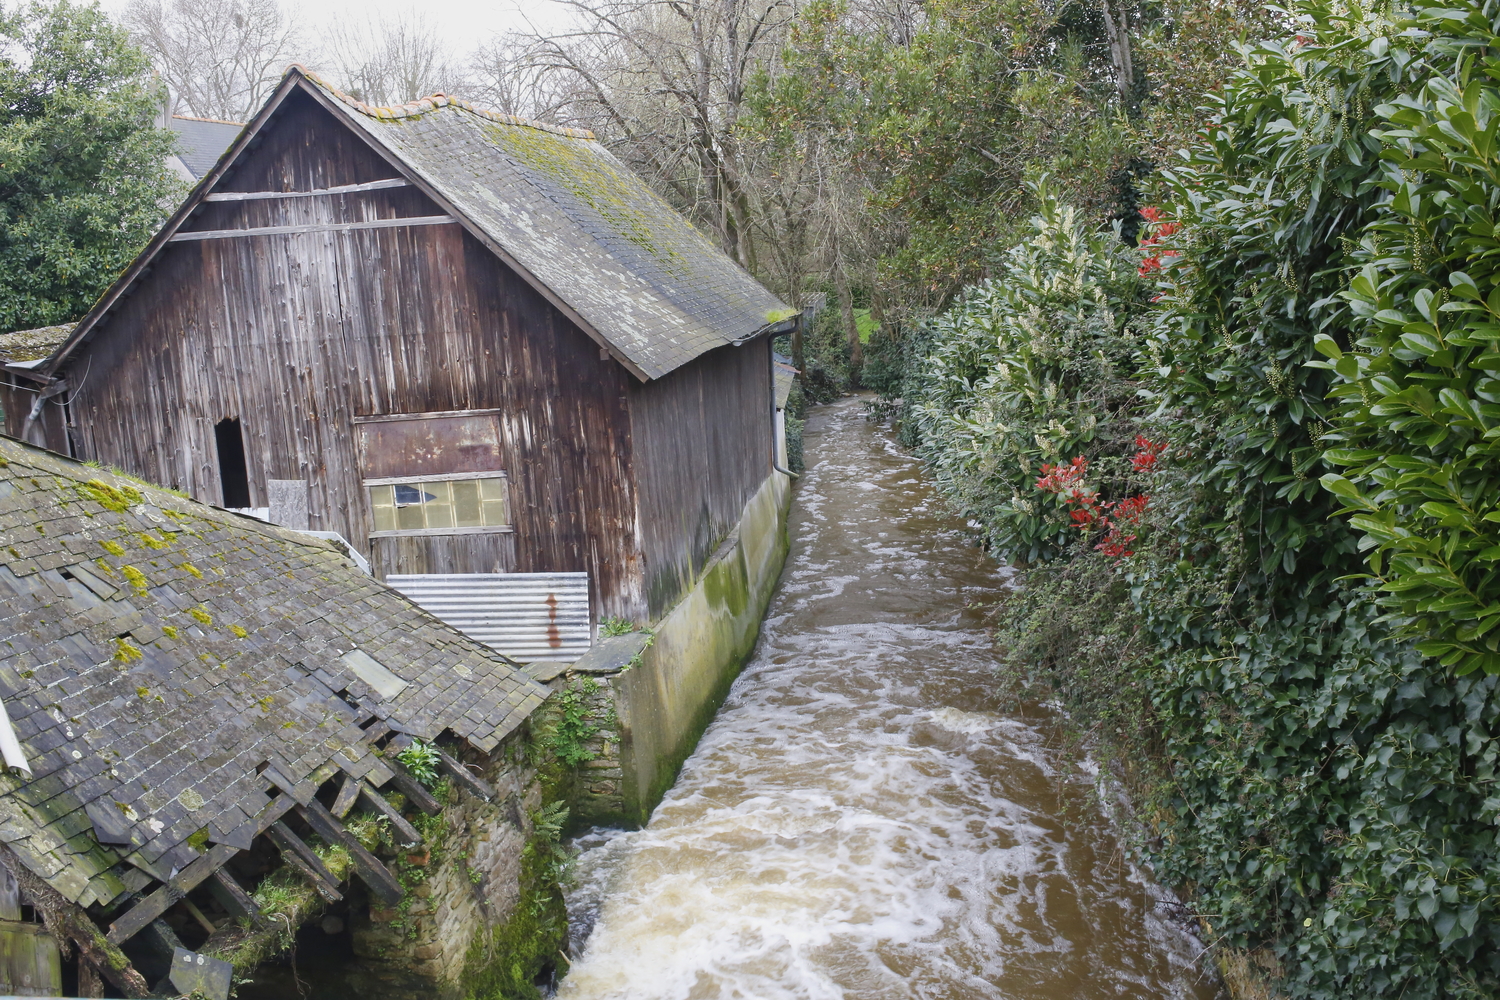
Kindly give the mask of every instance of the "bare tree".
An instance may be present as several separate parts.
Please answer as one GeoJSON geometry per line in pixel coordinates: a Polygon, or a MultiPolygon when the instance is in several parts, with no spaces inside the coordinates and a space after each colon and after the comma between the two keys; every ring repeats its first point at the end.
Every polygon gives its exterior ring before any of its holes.
{"type": "Polygon", "coordinates": [[[512,34],[496,35],[476,51],[469,62],[469,89],[463,96],[477,104],[504,113],[532,119],[551,121],[559,117],[562,108],[574,100],[573,83],[547,71],[537,60],[534,39],[512,34]]]}
{"type": "Polygon", "coordinates": [[[566,81],[559,88],[570,95],[559,110],[575,122],[591,128],[720,238],[723,248],[753,272],[757,269],[755,241],[751,237],[753,211],[737,126],[745,104],[747,79],[763,64],[774,58],[796,9],[792,0],[568,0],[582,23],[574,32],[534,39],[531,62],[566,81]]]}
{"type": "Polygon", "coordinates": [[[324,60],[334,83],[362,101],[374,105],[399,104],[438,92],[460,95],[469,88],[464,65],[451,60],[434,26],[422,14],[406,14],[392,21],[381,22],[359,21],[342,23],[331,31],[324,60]]]}
{"type": "Polygon", "coordinates": [[[300,26],[273,0],[131,0],[121,21],[151,58],[172,94],[172,112],[233,121],[246,121],[269,95],[296,51],[300,26]]]}

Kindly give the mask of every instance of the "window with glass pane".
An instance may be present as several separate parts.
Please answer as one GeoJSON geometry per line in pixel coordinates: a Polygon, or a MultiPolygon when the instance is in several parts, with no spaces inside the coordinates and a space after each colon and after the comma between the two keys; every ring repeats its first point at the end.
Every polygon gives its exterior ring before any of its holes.
{"type": "Polygon", "coordinates": [[[424,531],[504,527],[509,525],[506,497],[506,483],[503,476],[487,476],[438,481],[417,481],[409,483],[384,483],[368,487],[374,522],[376,532],[424,531]]]}

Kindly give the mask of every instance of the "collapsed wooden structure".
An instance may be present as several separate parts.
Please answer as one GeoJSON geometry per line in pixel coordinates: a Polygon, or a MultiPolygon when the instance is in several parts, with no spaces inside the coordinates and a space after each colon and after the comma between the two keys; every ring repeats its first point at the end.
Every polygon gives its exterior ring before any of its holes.
{"type": "Polygon", "coordinates": [[[389,908],[406,892],[399,878],[344,826],[357,803],[385,819],[403,849],[417,849],[422,836],[381,791],[399,791],[408,804],[432,814],[440,804],[394,757],[413,738],[438,744],[440,769],[463,794],[493,800],[497,791],[474,773],[543,700],[547,692],[507,659],[454,631],[368,576],[329,542],[231,513],[0,437],[0,755],[0,860],[36,919],[25,920],[0,890],[0,936],[26,940],[27,969],[0,968],[0,992],[20,992],[23,976],[44,976],[47,963],[34,957],[69,941],[80,956],[67,981],[82,995],[98,995],[101,977],[126,996],[144,996],[148,983],[136,966],[154,959],[135,945],[144,937],[212,950],[215,933],[238,920],[258,921],[254,882],[277,860],[295,870],[328,902],[350,891],[307,843],[310,836],[347,851],[362,894],[389,908]]]}

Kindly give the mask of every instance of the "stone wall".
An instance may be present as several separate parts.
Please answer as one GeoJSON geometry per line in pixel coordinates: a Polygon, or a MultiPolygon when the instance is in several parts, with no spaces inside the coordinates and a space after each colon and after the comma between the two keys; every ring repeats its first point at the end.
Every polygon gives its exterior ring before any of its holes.
{"type": "Polygon", "coordinates": [[[620,669],[627,667],[645,636],[607,638],[599,641],[578,663],[540,674],[553,693],[532,718],[542,749],[553,757],[555,787],[548,791],[548,798],[569,803],[571,828],[620,824],[624,815],[624,787],[615,686],[620,669]]]}
{"type": "Polygon", "coordinates": [[[467,960],[476,941],[512,917],[521,893],[522,851],[531,832],[531,816],[543,805],[537,771],[520,747],[525,735],[517,734],[502,744],[483,766],[482,776],[499,794],[489,803],[454,789],[439,816],[441,831],[417,854],[397,854],[387,849],[383,858],[408,888],[407,896],[397,908],[383,909],[377,904],[351,908],[353,945],[358,961],[349,978],[370,998],[458,998],[467,960]]]}

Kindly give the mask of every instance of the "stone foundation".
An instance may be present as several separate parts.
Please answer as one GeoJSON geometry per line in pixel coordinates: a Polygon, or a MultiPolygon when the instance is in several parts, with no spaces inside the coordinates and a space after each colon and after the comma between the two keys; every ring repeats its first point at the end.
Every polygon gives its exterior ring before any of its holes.
{"type": "Polygon", "coordinates": [[[684,760],[690,755],[754,647],[760,624],[789,548],[786,517],[790,494],[790,480],[774,472],[746,506],[740,522],[702,572],[694,588],[648,632],[602,640],[583,658],[550,681],[555,691],[592,681],[591,704],[600,728],[596,756],[577,769],[571,802],[578,824],[641,826],[673,782],[684,760]]]}
{"type": "Polygon", "coordinates": [[[423,854],[382,856],[408,887],[408,897],[394,910],[351,905],[352,937],[357,963],[349,978],[369,1000],[413,997],[458,1000],[477,963],[510,961],[503,948],[516,944],[507,935],[534,933],[517,907],[527,876],[523,850],[532,833],[532,816],[543,806],[543,782],[537,764],[547,759],[549,798],[568,801],[573,825],[643,825],[703,733],[754,646],[762,617],[787,554],[786,513],[790,492],[788,478],[773,473],[747,505],[740,522],[704,570],[694,588],[649,631],[602,639],[575,664],[531,668],[554,692],[526,728],[502,745],[483,766],[483,777],[498,790],[497,800],[488,803],[456,790],[439,816],[441,836],[432,837],[423,854]]]}
{"type": "Polygon", "coordinates": [[[398,908],[382,909],[378,905],[351,907],[353,944],[358,963],[349,978],[369,998],[459,998],[466,959],[476,940],[511,918],[520,895],[522,851],[531,833],[531,816],[543,805],[536,769],[518,752],[517,737],[511,737],[484,766],[482,777],[497,790],[496,800],[487,803],[456,789],[439,815],[442,833],[416,854],[388,855],[382,859],[402,880],[409,892],[398,908]]]}

